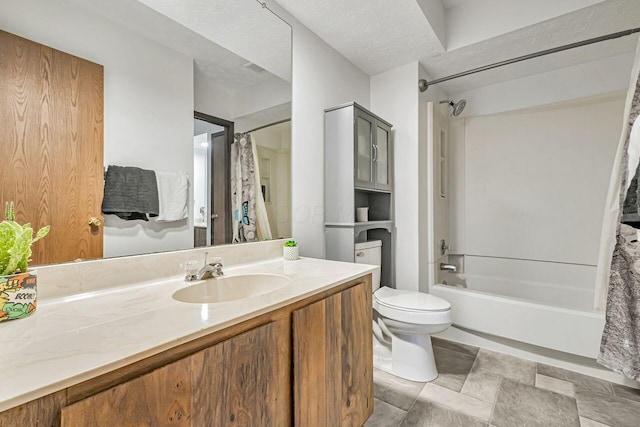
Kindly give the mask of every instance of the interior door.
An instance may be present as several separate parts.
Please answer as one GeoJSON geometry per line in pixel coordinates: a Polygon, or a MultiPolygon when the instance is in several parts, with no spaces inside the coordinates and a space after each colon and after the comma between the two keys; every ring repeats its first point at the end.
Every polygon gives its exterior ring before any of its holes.
{"type": "Polygon", "coordinates": [[[211,135],[212,156],[211,161],[211,210],[211,244],[216,245],[228,243],[227,228],[227,217],[230,211],[228,205],[229,195],[228,166],[229,162],[228,149],[228,135],[229,131],[226,127],[225,130],[211,135]]]}
{"type": "Polygon", "coordinates": [[[15,201],[17,218],[20,223],[30,222],[36,229],[45,225],[51,225],[50,235],[34,244],[31,264],[47,264],[83,259],[101,258],[103,254],[103,231],[101,225],[89,225],[93,216],[101,221],[101,206],[104,182],[103,159],[103,67],[99,65],[0,30],[0,160],[0,202],[15,201]]]}
{"type": "Polygon", "coordinates": [[[429,102],[427,106],[428,139],[429,173],[429,196],[428,201],[430,217],[434,219],[430,222],[430,236],[433,236],[430,246],[430,263],[438,263],[440,258],[447,255],[450,242],[449,215],[449,207],[448,200],[449,196],[448,169],[449,138],[448,131],[448,117],[440,110],[439,106],[429,102]]]}

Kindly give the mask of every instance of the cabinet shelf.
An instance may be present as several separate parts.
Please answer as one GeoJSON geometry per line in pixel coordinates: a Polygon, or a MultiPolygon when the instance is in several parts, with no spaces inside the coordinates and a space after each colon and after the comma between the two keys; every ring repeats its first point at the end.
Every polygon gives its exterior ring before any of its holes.
{"type": "Polygon", "coordinates": [[[357,186],[355,186],[354,189],[358,191],[370,193],[376,193],[391,194],[392,192],[391,190],[377,189],[368,188],[357,186]]]}
{"type": "Polygon", "coordinates": [[[394,220],[385,220],[383,221],[371,221],[365,222],[343,223],[325,223],[325,227],[344,228],[353,228],[356,235],[363,231],[374,229],[386,229],[390,234],[393,230],[394,220]]]}

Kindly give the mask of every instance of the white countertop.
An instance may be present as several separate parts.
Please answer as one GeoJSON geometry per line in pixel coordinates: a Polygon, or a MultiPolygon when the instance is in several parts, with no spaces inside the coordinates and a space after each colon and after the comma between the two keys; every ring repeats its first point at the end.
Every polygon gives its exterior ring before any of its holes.
{"type": "Polygon", "coordinates": [[[6,322],[0,325],[3,341],[0,352],[3,363],[2,377],[4,386],[0,388],[0,412],[114,370],[194,339],[198,338],[328,289],[374,271],[374,266],[303,258],[297,261],[271,260],[224,269],[227,276],[252,273],[280,274],[291,278],[291,284],[271,293],[237,301],[214,304],[194,304],[175,301],[172,297],[174,291],[194,283],[186,283],[178,276],[156,282],[102,290],[40,301],[36,313],[29,318],[6,322]]]}

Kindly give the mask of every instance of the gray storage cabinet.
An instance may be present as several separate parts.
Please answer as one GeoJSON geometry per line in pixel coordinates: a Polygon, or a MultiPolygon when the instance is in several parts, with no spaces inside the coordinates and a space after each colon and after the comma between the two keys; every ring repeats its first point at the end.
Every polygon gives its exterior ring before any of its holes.
{"type": "Polygon", "coordinates": [[[325,110],[325,235],[327,259],[341,261],[354,262],[355,243],[370,240],[382,240],[382,284],[393,285],[393,246],[394,242],[393,203],[393,160],[392,125],[356,103],[350,103],[325,110]],[[356,207],[369,207],[369,222],[356,222],[356,207]]]}

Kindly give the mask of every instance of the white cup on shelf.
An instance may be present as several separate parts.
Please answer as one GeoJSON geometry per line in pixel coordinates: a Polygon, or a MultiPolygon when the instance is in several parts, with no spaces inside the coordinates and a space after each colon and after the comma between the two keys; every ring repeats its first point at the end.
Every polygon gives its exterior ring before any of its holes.
{"type": "Polygon", "coordinates": [[[368,222],[368,215],[369,207],[360,207],[356,208],[356,222],[368,222]]]}

